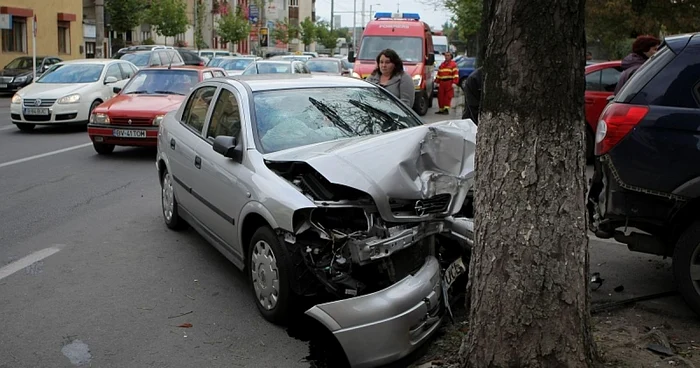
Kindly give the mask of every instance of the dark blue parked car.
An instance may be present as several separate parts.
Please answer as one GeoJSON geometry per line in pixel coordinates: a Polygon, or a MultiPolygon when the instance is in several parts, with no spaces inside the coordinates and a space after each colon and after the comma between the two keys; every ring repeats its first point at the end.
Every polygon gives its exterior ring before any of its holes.
{"type": "Polygon", "coordinates": [[[700,314],[700,33],[667,37],[655,55],[638,70],[602,112],[598,123],[595,142],[596,166],[587,204],[591,229],[600,238],[612,238],[627,245],[632,251],[673,257],[673,268],[675,283],[686,301],[693,310],[700,314]]]}
{"type": "Polygon", "coordinates": [[[466,87],[466,80],[469,75],[473,72],[475,68],[476,58],[460,56],[454,60],[457,64],[459,71],[459,83],[464,91],[466,87]]]}

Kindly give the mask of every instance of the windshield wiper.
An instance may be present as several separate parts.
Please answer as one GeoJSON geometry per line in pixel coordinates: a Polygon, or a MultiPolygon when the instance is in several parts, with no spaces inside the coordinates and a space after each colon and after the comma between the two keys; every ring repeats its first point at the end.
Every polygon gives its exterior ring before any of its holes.
{"type": "Polygon", "coordinates": [[[161,90],[158,90],[153,92],[153,93],[158,94],[170,94],[183,95],[183,96],[186,94],[174,91],[161,90]]]}
{"type": "MultiPolygon", "coordinates": [[[[356,100],[348,100],[351,104],[367,112],[377,115],[381,117],[384,123],[389,124],[394,127],[402,128],[406,128],[409,126],[405,123],[400,121],[395,118],[389,113],[366,103],[356,100]]],[[[388,131],[385,128],[384,131],[388,131]]]]}
{"type": "Polygon", "coordinates": [[[146,94],[149,92],[145,90],[138,90],[136,91],[131,91],[124,94],[146,94]]]}
{"type": "Polygon", "coordinates": [[[346,132],[350,132],[357,136],[359,135],[353,128],[344,121],[340,117],[335,110],[331,108],[324,103],[317,100],[312,97],[309,97],[309,101],[320,111],[327,117],[337,126],[345,130],[346,132]]]}

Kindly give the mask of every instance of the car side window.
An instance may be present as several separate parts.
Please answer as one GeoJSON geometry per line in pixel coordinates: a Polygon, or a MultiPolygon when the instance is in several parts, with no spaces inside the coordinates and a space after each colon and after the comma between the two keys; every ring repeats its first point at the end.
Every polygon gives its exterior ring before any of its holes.
{"type": "Polygon", "coordinates": [[[161,59],[159,53],[155,52],[152,52],[151,55],[150,59],[149,66],[158,66],[162,65],[161,59]]]}
{"type": "Polygon", "coordinates": [[[121,79],[130,79],[135,73],[131,67],[126,63],[120,63],[118,64],[121,69],[121,73],[122,77],[121,79]]]}
{"type": "Polygon", "coordinates": [[[191,95],[183,112],[182,123],[197,132],[201,133],[203,129],[207,113],[217,87],[211,86],[205,86],[198,89],[191,95]]]}
{"type": "Polygon", "coordinates": [[[602,75],[601,71],[597,71],[589,74],[585,76],[586,86],[586,90],[589,91],[603,91],[603,89],[601,85],[601,75],[602,75]]]}
{"type": "Polygon", "coordinates": [[[203,72],[203,80],[209,79],[213,77],[212,73],[208,71],[204,71],[206,72],[203,72]]]}
{"type": "Polygon", "coordinates": [[[616,86],[620,78],[621,72],[616,68],[606,68],[601,71],[601,77],[600,84],[603,91],[610,92],[614,92],[616,86]]]}
{"type": "Polygon", "coordinates": [[[213,71],[214,75],[214,76],[218,77],[222,77],[226,75],[223,72],[219,71],[213,71]]]}
{"type": "Polygon", "coordinates": [[[110,76],[115,77],[118,81],[123,79],[122,74],[122,73],[118,64],[114,63],[114,64],[110,65],[107,70],[106,73],[105,78],[110,77],[110,76]]]}
{"type": "Polygon", "coordinates": [[[218,136],[227,136],[238,137],[241,129],[241,122],[239,108],[239,104],[234,93],[226,89],[222,89],[214,106],[214,108],[207,131],[206,138],[212,142],[218,136]]]}

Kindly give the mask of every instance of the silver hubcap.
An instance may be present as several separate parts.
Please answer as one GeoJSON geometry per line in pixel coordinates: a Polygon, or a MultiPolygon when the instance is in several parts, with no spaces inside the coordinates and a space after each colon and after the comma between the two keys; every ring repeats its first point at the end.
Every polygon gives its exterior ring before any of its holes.
{"type": "Polygon", "coordinates": [[[170,174],[166,172],[163,179],[162,196],[162,202],[163,214],[167,222],[171,221],[173,217],[174,201],[174,197],[172,181],[170,174]]]}
{"type": "Polygon", "coordinates": [[[691,257],[690,268],[690,277],[693,283],[697,293],[700,294],[700,245],[697,245],[691,257]]]}
{"type": "Polygon", "coordinates": [[[260,240],[255,245],[251,257],[251,269],[252,281],[254,288],[256,298],[267,311],[275,308],[279,297],[279,271],[276,264],[276,258],[270,246],[267,242],[260,240]]]}

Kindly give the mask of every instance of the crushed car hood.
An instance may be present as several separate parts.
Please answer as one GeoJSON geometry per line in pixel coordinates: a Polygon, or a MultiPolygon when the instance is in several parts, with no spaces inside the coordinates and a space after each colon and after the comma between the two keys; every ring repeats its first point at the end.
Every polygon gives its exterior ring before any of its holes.
{"type": "MultiPolygon", "coordinates": [[[[331,183],[347,186],[369,194],[373,199],[382,217],[388,221],[398,222],[415,221],[417,216],[408,217],[398,216],[393,213],[390,200],[412,200],[417,202],[441,194],[451,194],[451,199],[447,215],[453,214],[460,209],[468,191],[474,184],[474,159],[477,127],[470,119],[445,121],[378,135],[338,140],[284,150],[264,155],[265,160],[272,163],[288,162],[303,162],[310,166],[331,183]]],[[[418,215],[427,218],[431,216],[418,215]]]]}

